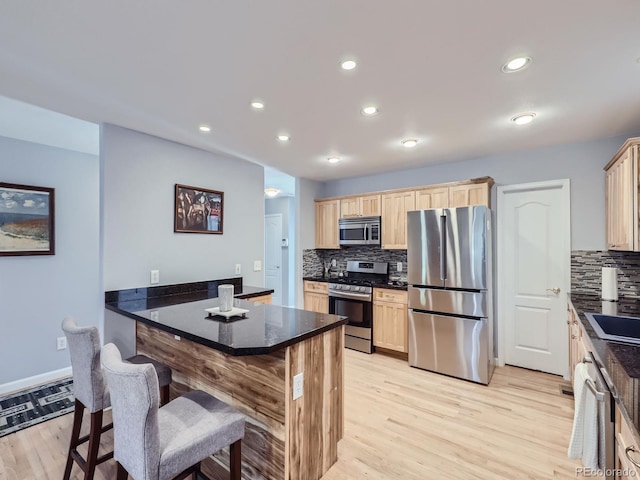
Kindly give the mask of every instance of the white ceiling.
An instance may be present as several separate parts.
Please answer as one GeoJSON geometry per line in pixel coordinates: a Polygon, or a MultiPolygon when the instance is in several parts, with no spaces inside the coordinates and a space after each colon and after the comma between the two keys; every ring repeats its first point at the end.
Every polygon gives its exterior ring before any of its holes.
{"type": "Polygon", "coordinates": [[[195,0],[184,2],[73,0],[62,2],[9,0],[0,3],[0,94],[92,122],[109,122],[190,145],[264,164],[298,177],[327,180],[569,142],[640,132],[640,3],[636,0],[448,0],[195,0]],[[503,62],[522,53],[534,58],[531,67],[510,75],[500,72],[503,62]],[[535,122],[525,127],[514,126],[508,119],[524,110],[538,113],[535,122]],[[360,107],[371,102],[379,105],[382,113],[372,119],[361,116],[360,107]],[[339,60],[348,56],[357,59],[360,66],[353,72],[340,71],[339,60]],[[407,135],[421,139],[416,149],[403,149],[398,141],[407,135]],[[264,112],[253,111],[248,104],[256,97],[266,102],[264,112]],[[282,145],[274,137],[284,130],[292,136],[291,142],[282,145]],[[335,153],[345,161],[329,165],[325,159],[335,153]],[[213,127],[208,135],[197,132],[201,122],[213,127]]]}

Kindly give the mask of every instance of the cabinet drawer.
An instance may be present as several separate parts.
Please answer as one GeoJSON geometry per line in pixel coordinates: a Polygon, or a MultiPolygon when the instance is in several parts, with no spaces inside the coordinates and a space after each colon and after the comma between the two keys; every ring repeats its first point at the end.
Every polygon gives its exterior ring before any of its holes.
{"type": "Polygon", "coordinates": [[[374,301],[394,302],[399,303],[407,304],[408,303],[406,291],[386,289],[380,288],[375,288],[374,291],[374,301]]]}
{"type": "Polygon", "coordinates": [[[324,282],[308,281],[304,281],[304,291],[305,291],[328,294],[328,283],[324,282]]]}

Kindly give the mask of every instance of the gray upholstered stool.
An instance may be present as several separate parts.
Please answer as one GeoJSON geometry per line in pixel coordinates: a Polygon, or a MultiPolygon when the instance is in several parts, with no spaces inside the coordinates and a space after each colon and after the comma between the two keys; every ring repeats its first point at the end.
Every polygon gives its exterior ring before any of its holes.
{"type": "Polygon", "coordinates": [[[122,360],[119,350],[111,343],[102,348],[101,362],[110,387],[114,428],[115,459],[118,463],[117,480],[126,480],[129,473],[135,480],[167,480],[173,478],[183,479],[192,473],[195,479],[200,472],[200,462],[230,444],[230,467],[231,479],[239,480],[241,473],[241,440],[244,436],[245,418],[238,410],[202,391],[191,391],[175,399],[160,409],[158,399],[158,380],[153,368],[148,365],[133,365],[122,360]]]}
{"type": "MultiPolygon", "coordinates": [[[[109,392],[103,377],[100,361],[100,341],[97,327],[79,327],[73,318],[67,317],[62,323],[62,328],[66,336],[70,353],[73,373],[73,385],[75,401],[74,419],[67,461],[63,478],[65,480],[70,478],[73,462],[77,462],[84,473],[84,480],[93,480],[96,465],[101,463],[113,457],[113,451],[98,458],[98,452],[101,434],[111,428],[113,424],[102,426],[103,410],[111,405],[109,392]],[[85,407],[89,410],[91,417],[89,435],[79,437],[85,407]],[[86,459],[81,456],[77,449],[78,445],[88,441],[88,451],[86,459]]],[[[171,369],[165,365],[141,354],[128,360],[134,363],[151,363],[158,372],[161,388],[161,396],[166,404],[169,399],[169,386],[171,382],[171,369]]]]}

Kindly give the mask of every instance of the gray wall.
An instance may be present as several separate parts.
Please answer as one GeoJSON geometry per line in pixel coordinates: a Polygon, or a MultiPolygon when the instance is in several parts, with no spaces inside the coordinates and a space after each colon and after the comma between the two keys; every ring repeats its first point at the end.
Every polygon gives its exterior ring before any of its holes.
{"type": "MultiPolygon", "coordinates": [[[[522,151],[412,169],[396,171],[375,175],[328,182],[324,184],[320,197],[336,196],[462,180],[484,176],[493,176],[497,186],[566,178],[571,180],[571,216],[572,250],[596,250],[605,248],[604,179],[603,167],[629,136],[620,136],[580,143],[561,145],[532,150],[522,151]]],[[[496,208],[494,186],[492,206],[496,208]]]]}
{"type": "Polygon", "coordinates": [[[150,269],[160,270],[160,284],[168,284],[197,281],[235,276],[234,264],[241,263],[244,284],[254,286],[264,286],[263,271],[253,272],[253,260],[263,260],[264,244],[264,167],[244,161],[225,157],[112,125],[104,124],[101,133],[104,286],[106,291],[147,286],[150,280],[150,269]],[[224,222],[223,235],[174,233],[174,191],[176,183],[224,191],[224,222]]]}
{"type": "Polygon", "coordinates": [[[289,242],[289,247],[283,247],[281,250],[282,257],[281,262],[281,268],[283,279],[282,306],[293,306],[294,293],[290,287],[295,280],[290,273],[290,266],[294,264],[291,252],[295,251],[295,242],[291,232],[292,225],[290,220],[295,207],[294,202],[294,198],[286,196],[269,199],[265,199],[265,215],[274,214],[282,214],[282,234],[283,238],[288,238],[289,242]]]}
{"type": "Polygon", "coordinates": [[[6,384],[68,367],[70,363],[68,350],[56,351],[56,338],[63,335],[60,325],[65,316],[70,315],[83,325],[98,325],[104,304],[100,276],[99,245],[99,160],[96,156],[0,137],[0,181],[5,182],[55,188],[55,256],[41,256],[0,257],[0,319],[2,330],[0,338],[0,388],[6,384]]]}
{"type": "Polygon", "coordinates": [[[296,249],[295,276],[296,280],[296,308],[302,308],[304,304],[303,293],[303,250],[315,249],[315,206],[314,199],[322,197],[322,184],[317,182],[306,179],[296,178],[295,213],[295,224],[297,244],[296,249]]]}

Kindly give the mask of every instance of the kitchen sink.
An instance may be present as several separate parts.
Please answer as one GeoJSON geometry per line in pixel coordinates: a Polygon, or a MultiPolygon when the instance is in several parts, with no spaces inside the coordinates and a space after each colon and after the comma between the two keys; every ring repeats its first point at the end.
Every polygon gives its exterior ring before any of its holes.
{"type": "Polygon", "coordinates": [[[631,343],[640,344],[640,318],[632,317],[608,315],[593,313],[584,313],[587,319],[599,337],[603,339],[631,343]]]}

